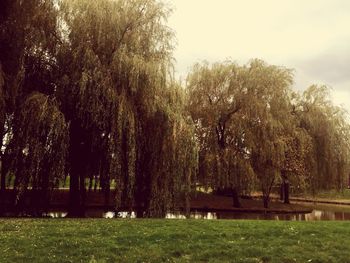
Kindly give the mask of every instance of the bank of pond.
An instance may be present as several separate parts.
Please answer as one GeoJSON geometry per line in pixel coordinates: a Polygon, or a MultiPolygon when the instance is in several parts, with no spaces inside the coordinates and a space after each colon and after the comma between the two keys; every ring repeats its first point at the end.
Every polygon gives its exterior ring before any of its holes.
{"type": "MultiPolygon", "coordinates": [[[[190,210],[186,212],[184,207],[174,210],[169,210],[164,217],[168,219],[184,219],[188,218],[195,219],[238,219],[261,220],[279,220],[302,221],[337,220],[350,220],[350,205],[344,204],[344,205],[324,203],[316,203],[306,199],[309,202],[304,202],[297,198],[290,204],[285,204],[277,199],[272,199],[267,210],[262,205],[261,199],[250,197],[241,198],[241,208],[236,208],[232,206],[232,197],[228,196],[198,193],[191,197],[190,210]]],[[[56,192],[45,211],[47,211],[34,214],[30,212],[33,208],[29,203],[18,212],[9,202],[6,208],[2,205],[0,217],[35,217],[60,218],[71,217],[68,213],[68,191],[61,190],[56,192]]],[[[112,197],[110,204],[106,205],[103,201],[102,195],[97,192],[92,193],[88,196],[84,214],[80,217],[89,218],[136,218],[136,208],[122,208],[117,211],[112,203],[112,197]]]]}

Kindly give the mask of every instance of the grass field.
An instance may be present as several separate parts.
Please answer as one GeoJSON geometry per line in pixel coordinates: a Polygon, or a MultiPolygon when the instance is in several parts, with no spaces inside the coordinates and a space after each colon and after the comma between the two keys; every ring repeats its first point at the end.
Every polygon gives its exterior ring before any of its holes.
{"type": "Polygon", "coordinates": [[[195,220],[151,220],[62,219],[0,219],[0,262],[350,262],[350,222],[297,222],[275,221],[247,221],[219,220],[215,221],[195,220]]]}

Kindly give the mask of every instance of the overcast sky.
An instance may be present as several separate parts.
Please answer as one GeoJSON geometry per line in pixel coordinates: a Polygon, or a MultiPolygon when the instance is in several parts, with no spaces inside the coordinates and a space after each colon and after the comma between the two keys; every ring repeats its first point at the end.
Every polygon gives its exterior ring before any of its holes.
{"type": "Polygon", "coordinates": [[[350,112],[350,0],[168,0],[174,11],[169,20],[169,26],[175,30],[177,41],[177,45],[175,53],[177,76],[185,78],[190,67],[196,62],[207,60],[211,62],[231,59],[245,65],[251,58],[260,58],[271,64],[286,66],[295,70],[295,88],[302,90],[312,84],[326,84],[333,89],[332,95],[336,104],[343,104],[350,112]]]}

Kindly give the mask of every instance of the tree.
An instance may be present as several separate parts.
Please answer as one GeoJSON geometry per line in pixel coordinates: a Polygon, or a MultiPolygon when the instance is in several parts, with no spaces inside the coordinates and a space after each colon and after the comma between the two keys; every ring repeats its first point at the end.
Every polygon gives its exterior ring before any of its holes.
{"type": "Polygon", "coordinates": [[[33,91],[39,91],[45,94],[52,94],[53,87],[50,73],[52,69],[52,57],[56,43],[56,12],[53,1],[47,1],[32,0],[28,1],[3,1],[3,7],[1,11],[0,22],[0,48],[2,52],[0,54],[0,73],[1,77],[0,98],[0,131],[1,149],[0,153],[1,171],[1,189],[5,191],[6,185],[6,177],[9,171],[10,166],[10,162],[13,158],[12,153],[8,149],[8,145],[17,143],[11,141],[17,138],[14,134],[14,125],[22,125],[18,120],[24,104],[33,91]]]}
{"type": "Polygon", "coordinates": [[[30,95],[26,100],[14,124],[13,133],[13,138],[8,146],[8,150],[13,158],[10,163],[9,171],[15,175],[14,189],[16,192],[16,200],[15,205],[20,204],[20,198],[29,186],[34,190],[38,190],[36,195],[33,193],[31,205],[30,206],[35,214],[40,215],[48,209],[49,195],[49,190],[58,185],[58,181],[64,177],[65,167],[65,159],[67,143],[67,125],[63,115],[59,110],[55,100],[41,93],[35,92],[30,95]]]}
{"type": "Polygon", "coordinates": [[[252,60],[248,65],[240,67],[230,62],[214,64],[210,69],[209,64],[195,65],[188,79],[188,85],[190,101],[189,107],[196,126],[197,135],[200,142],[200,172],[209,180],[212,187],[229,187],[233,188],[234,205],[239,207],[238,196],[244,181],[247,186],[253,183],[254,173],[260,181],[264,197],[264,205],[267,206],[271,188],[279,174],[285,154],[285,146],[284,137],[289,125],[290,111],[290,86],[292,82],[291,71],[281,67],[271,66],[259,60],[252,60]],[[215,167],[208,171],[208,167],[215,167]]]}
{"type": "Polygon", "coordinates": [[[116,184],[115,195],[116,209],[138,207],[138,216],[160,216],[164,214],[173,200],[174,192],[181,180],[173,180],[184,174],[175,174],[169,170],[174,163],[173,156],[177,150],[174,135],[180,133],[183,116],[179,113],[180,105],[173,101],[172,75],[171,70],[172,32],[164,23],[169,12],[168,8],[156,1],[117,1],[105,0],[97,2],[82,0],[63,1],[61,5],[61,21],[64,31],[58,57],[61,78],[57,92],[62,110],[70,123],[69,170],[71,183],[70,214],[82,214],[85,192],[85,178],[97,174],[107,198],[110,190],[110,180],[115,178],[116,184]],[[149,140],[151,135],[155,140],[149,140]]]}
{"type": "Polygon", "coordinates": [[[187,87],[189,95],[189,110],[196,126],[196,132],[200,147],[200,175],[204,184],[209,185],[214,188],[228,188],[232,189],[233,201],[233,206],[240,207],[238,195],[242,190],[242,181],[252,174],[247,156],[247,150],[245,146],[245,113],[247,89],[244,85],[246,74],[246,69],[228,61],[223,63],[216,63],[211,66],[205,62],[202,64],[196,64],[189,75],[187,87]]]}
{"type": "Polygon", "coordinates": [[[299,126],[305,130],[310,137],[310,150],[306,157],[308,166],[307,169],[309,177],[307,181],[313,192],[320,190],[328,190],[334,188],[339,190],[344,187],[349,169],[349,144],[347,139],[349,135],[349,125],[347,121],[346,112],[342,107],[334,106],[330,99],[329,89],[325,86],[320,86],[312,85],[302,95],[296,106],[295,112],[299,121],[299,126]]]}
{"type": "Polygon", "coordinates": [[[292,78],[291,70],[281,67],[270,65],[258,60],[253,60],[249,66],[248,75],[246,84],[249,101],[249,108],[247,112],[247,119],[249,123],[249,127],[247,130],[247,146],[251,155],[251,163],[255,173],[260,181],[263,197],[264,207],[268,207],[270,193],[273,185],[280,174],[286,157],[287,145],[286,139],[290,130],[290,97],[292,78]]]}

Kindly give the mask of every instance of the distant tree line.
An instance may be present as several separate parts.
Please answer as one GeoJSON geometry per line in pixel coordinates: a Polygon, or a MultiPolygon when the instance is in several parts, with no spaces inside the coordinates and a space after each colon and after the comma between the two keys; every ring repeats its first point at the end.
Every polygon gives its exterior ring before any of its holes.
{"type": "Polygon", "coordinates": [[[210,65],[205,62],[195,65],[188,76],[185,88],[175,81],[173,71],[173,52],[174,33],[166,24],[170,9],[160,1],[154,0],[25,0],[3,0],[0,9],[0,134],[1,190],[11,187],[15,193],[14,205],[20,207],[23,195],[30,189],[37,192],[41,202],[37,209],[46,210],[51,191],[69,176],[69,215],[83,216],[86,193],[95,183],[104,191],[106,203],[112,191],[116,208],[136,208],[137,216],[162,217],[170,210],[189,206],[190,193],[199,185],[214,189],[231,189],[235,207],[240,205],[239,196],[257,189],[261,190],[267,208],[272,185],[290,180],[296,186],[314,190],[334,188],[343,189],[349,169],[349,127],[345,110],[330,103],[328,88],[321,86],[311,86],[302,95],[292,90],[293,74],[286,68],[269,65],[259,60],[253,60],[243,67],[229,61],[210,65]]]}

